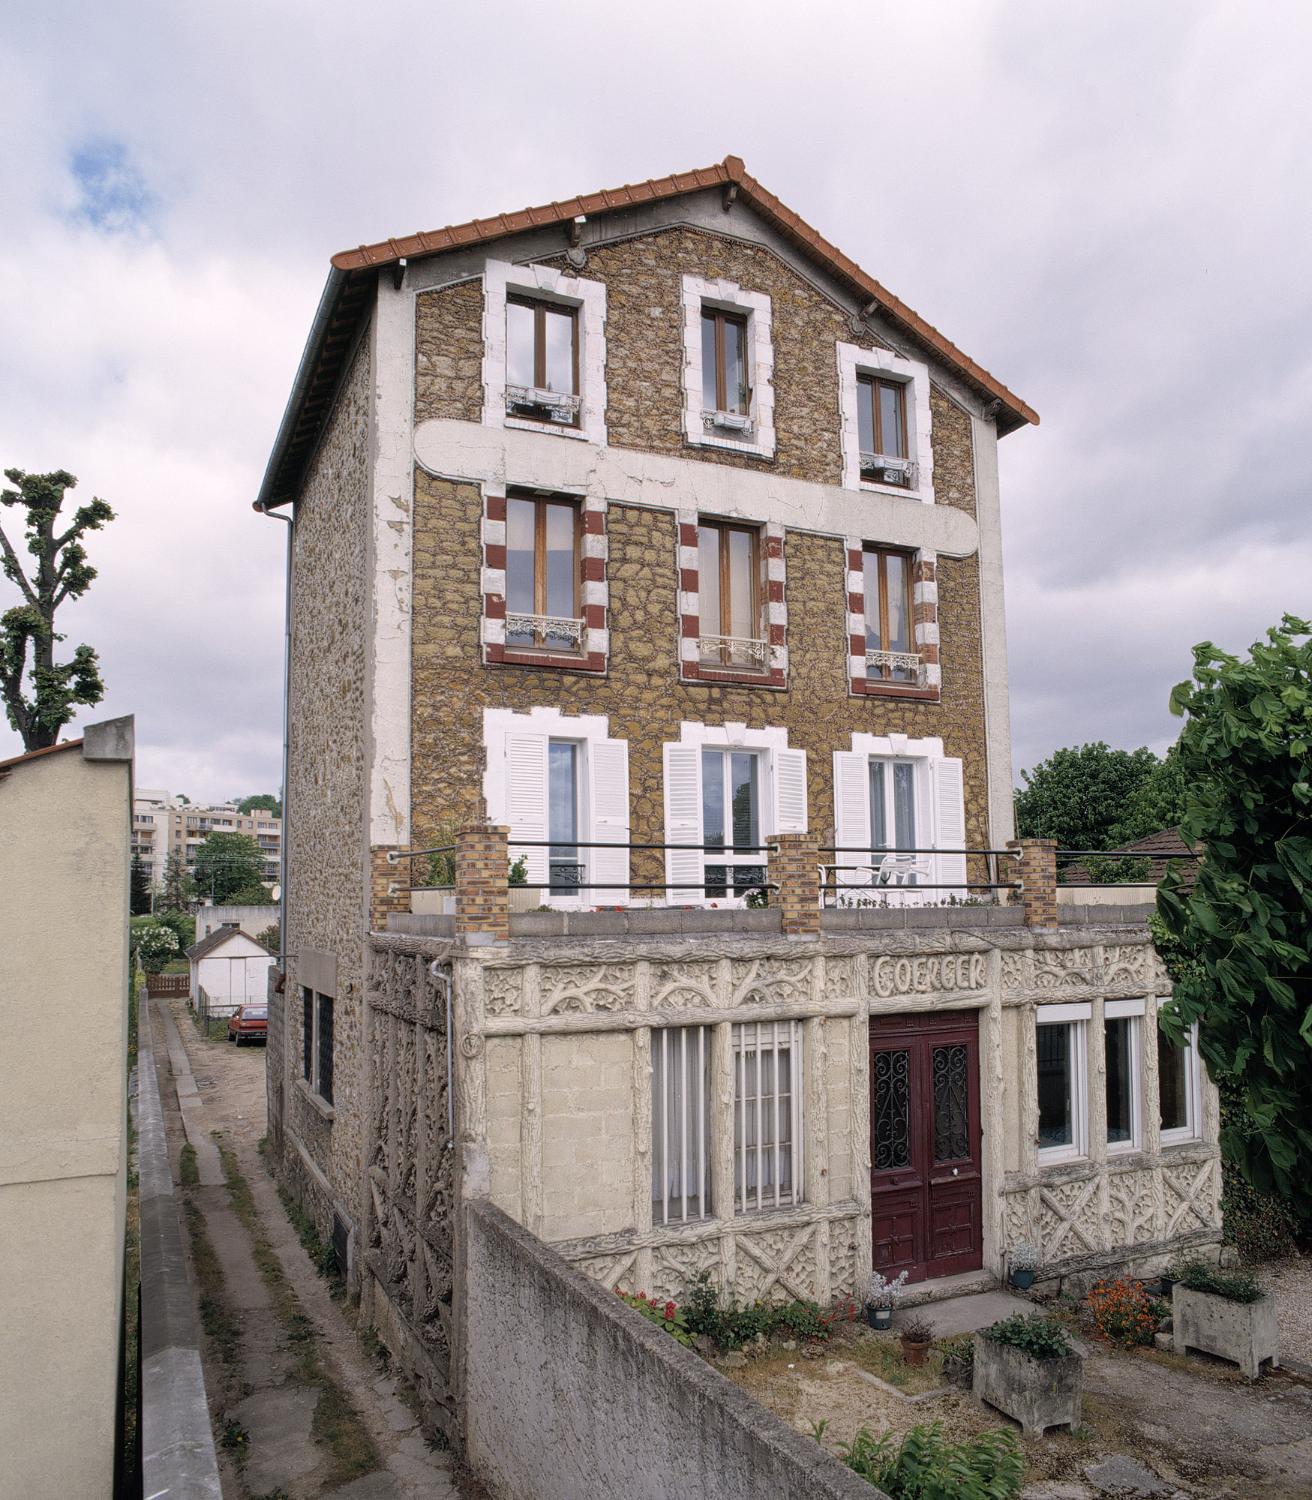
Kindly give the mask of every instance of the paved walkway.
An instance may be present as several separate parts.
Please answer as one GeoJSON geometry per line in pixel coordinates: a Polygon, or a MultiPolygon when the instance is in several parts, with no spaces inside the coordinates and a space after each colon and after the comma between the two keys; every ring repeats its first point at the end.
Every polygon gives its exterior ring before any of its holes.
{"type": "Polygon", "coordinates": [[[195,1147],[200,1184],[184,1191],[200,1220],[220,1271],[217,1290],[212,1269],[200,1291],[221,1306],[217,1325],[212,1307],[205,1369],[216,1435],[241,1432],[236,1446],[221,1450],[225,1500],[243,1500],[276,1494],[306,1500],[458,1500],[449,1453],[427,1444],[397,1378],[381,1370],[367,1355],[358,1334],[299,1243],[256,1148],[264,1130],[262,1049],[238,1049],[198,1035],[183,1004],[155,1000],[157,1064],[172,1075],[171,1130],[195,1147]],[[215,1134],[234,1157],[254,1203],[257,1241],[234,1208],[215,1134]],[[344,1479],[342,1449],[331,1438],[334,1427],[378,1455],[375,1467],[344,1479]],[[214,1327],[226,1343],[228,1359],[220,1358],[214,1327]],[[269,1277],[270,1253],[282,1277],[269,1277]],[[318,1363],[306,1365],[307,1349],[318,1363]]]}
{"type": "Polygon", "coordinates": [[[1029,1314],[1038,1310],[1031,1301],[1000,1290],[996,1290],[926,1303],[894,1314],[894,1329],[912,1317],[929,1322],[936,1338],[974,1332],[1016,1313],[1029,1314]]]}

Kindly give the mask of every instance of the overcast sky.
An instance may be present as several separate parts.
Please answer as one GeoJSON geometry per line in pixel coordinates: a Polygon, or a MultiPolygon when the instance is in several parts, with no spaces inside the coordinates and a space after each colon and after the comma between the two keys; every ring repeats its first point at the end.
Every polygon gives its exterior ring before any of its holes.
{"type": "MultiPolygon", "coordinates": [[[[83,720],[136,713],[139,782],[209,799],[275,788],[279,777],[283,530],[250,509],[334,250],[742,155],[755,176],[1042,414],[1001,444],[1015,766],[1086,739],[1163,750],[1175,734],[1166,699],[1202,638],[1240,651],[1283,612],[1312,609],[1312,6],[1305,3],[826,3],[717,6],[705,0],[462,5],[313,0],[67,3],[7,7],[0,35],[0,467],[69,468],[119,516],[89,547],[101,577],[60,625],[99,650],[109,693],[83,720]]],[[[4,725],[0,758],[22,748],[4,725]]]]}

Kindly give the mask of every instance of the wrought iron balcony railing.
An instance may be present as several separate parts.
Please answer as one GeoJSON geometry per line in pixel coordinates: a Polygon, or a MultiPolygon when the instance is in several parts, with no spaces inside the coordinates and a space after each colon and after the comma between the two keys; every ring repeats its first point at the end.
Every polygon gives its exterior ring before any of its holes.
{"type": "Polygon", "coordinates": [[[582,619],[549,616],[509,611],[506,616],[506,644],[511,647],[540,646],[547,649],[558,650],[582,651],[584,623],[582,619]]]}
{"type": "Polygon", "coordinates": [[[699,639],[699,658],[702,664],[763,671],[769,664],[769,642],[763,639],[744,638],[716,635],[701,635],[699,639]]]}

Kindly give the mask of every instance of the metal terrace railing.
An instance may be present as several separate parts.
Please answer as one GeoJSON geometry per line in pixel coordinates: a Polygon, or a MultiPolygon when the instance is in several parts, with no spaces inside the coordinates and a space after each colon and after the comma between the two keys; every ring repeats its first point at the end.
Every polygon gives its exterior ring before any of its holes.
{"type": "MultiPolygon", "coordinates": [[[[1060,849],[1055,851],[1058,885],[1066,889],[1104,889],[1118,885],[1158,885],[1162,875],[1153,873],[1157,866],[1169,867],[1174,861],[1197,862],[1203,858],[1203,850],[1175,849],[1152,850],[1124,848],[1107,850],[1082,850],[1060,849]],[[1090,860],[1127,860],[1146,867],[1138,871],[1130,870],[1118,871],[1102,880],[1089,879],[1075,880],[1066,877],[1072,863],[1090,860]]],[[[1094,870],[1080,870],[1077,863],[1075,872],[1093,874],[1094,870]]]]}

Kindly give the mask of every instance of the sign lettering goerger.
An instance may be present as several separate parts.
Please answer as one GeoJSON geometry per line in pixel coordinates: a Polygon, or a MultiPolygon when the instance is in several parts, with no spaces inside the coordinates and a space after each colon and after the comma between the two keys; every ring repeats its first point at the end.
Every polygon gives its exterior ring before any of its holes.
{"type": "Polygon", "coordinates": [[[943,991],[977,990],[984,987],[986,980],[985,955],[977,953],[909,958],[879,957],[873,965],[872,980],[874,990],[881,997],[910,994],[921,994],[943,991]]]}

